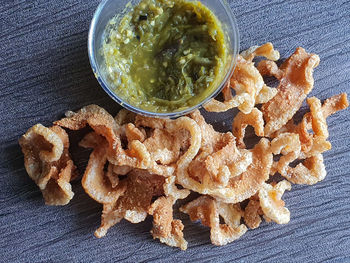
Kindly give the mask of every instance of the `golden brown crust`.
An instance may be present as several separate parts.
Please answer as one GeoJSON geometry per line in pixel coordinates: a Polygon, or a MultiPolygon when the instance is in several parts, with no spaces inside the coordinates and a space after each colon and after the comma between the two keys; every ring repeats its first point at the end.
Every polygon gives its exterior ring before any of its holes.
{"type": "Polygon", "coordinates": [[[71,159],[68,151],[69,147],[69,141],[67,133],[57,125],[50,128],[45,127],[41,124],[37,124],[31,128],[20,138],[19,143],[22,149],[24,156],[25,167],[29,176],[39,187],[43,194],[43,196],[47,205],[66,205],[74,196],[70,182],[73,179],[77,176],[76,168],[71,159]]]}
{"type": "Polygon", "coordinates": [[[280,68],[283,72],[283,74],[280,78],[280,83],[277,95],[267,103],[263,105],[262,110],[266,122],[265,131],[265,136],[271,136],[273,133],[281,128],[291,119],[301,106],[306,97],[311,91],[314,84],[313,75],[313,69],[318,66],[320,60],[317,55],[308,53],[302,48],[297,48],[294,54],[282,64],[280,68]]]}
{"type": "Polygon", "coordinates": [[[248,125],[250,125],[254,127],[255,134],[260,137],[264,137],[264,122],[262,112],[256,108],[254,108],[249,114],[245,114],[241,112],[238,113],[234,119],[232,126],[233,135],[236,136],[237,140],[237,145],[241,148],[246,148],[244,143],[245,129],[246,129],[248,125]]]}
{"type": "Polygon", "coordinates": [[[247,230],[246,226],[240,223],[242,212],[239,206],[240,205],[226,204],[216,201],[210,197],[206,196],[202,196],[180,208],[180,211],[189,215],[191,220],[194,221],[200,220],[203,225],[211,228],[210,234],[211,242],[215,245],[220,246],[228,244],[241,237],[247,230]],[[220,224],[220,215],[226,223],[220,224]]]}
{"type": "Polygon", "coordinates": [[[251,198],[247,206],[244,211],[244,216],[243,214],[245,224],[251,229],[255,229],[259,227],[262,221],[261,218],[262,213],[259,200],[254,200],[256,199],[251,198]]]}

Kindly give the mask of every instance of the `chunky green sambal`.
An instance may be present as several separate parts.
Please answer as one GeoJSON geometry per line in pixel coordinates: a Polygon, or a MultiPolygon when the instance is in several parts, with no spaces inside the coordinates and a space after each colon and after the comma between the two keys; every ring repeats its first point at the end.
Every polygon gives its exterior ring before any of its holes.
{"type": "Polygon", "coordinates": [[[180,111],[198,104],[210,95],[220,84],[220,76],[224,70],[227,58],[227,47],[226,42],[221,24],[215,16],[208,8],[198,1],[174,0],[143,0],[120,20],[118,16],[111,20],[106,29],[106,34],[102,49],[105,62],[105,69],[108,81],[117,95],[132,106],[151,112],[163,113],[180,111]]]}

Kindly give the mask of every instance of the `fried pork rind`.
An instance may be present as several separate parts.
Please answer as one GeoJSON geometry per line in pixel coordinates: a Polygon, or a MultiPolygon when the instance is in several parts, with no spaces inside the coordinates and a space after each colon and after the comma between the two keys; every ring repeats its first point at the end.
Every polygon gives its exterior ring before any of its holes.
{"type": "Polygon", "coordinates": [[[182,157],[187,157],[187,152],[180,158],[177,171],[177,182],[186,188],[202,194],[208,194],[225,203],[238,203],[248,198],[256,193],[259,189],[262,183],[269,179],[269,173],[272,163],[272,154],[270,150],[270,145],[268,139],[262,139],[252,151],[244,150],[238,150],[235,145],[234,138],[230,133],[224,134],[218,133],[213,130],[212,126],[207,124],[199,112],[195,112],[190,115],[198,124],[201,128],[202,142],[191,143],[189,150],[196,144],[195,151],[192,152],[189,159],[193,159],[198,151],[198,156],[191,162],[183,162],[182,157]],[[229,178],[229,180],[214,181],[217,179],[208,172],[223,171],[223,179],[229,178]],[[216,156],[218,161],[210,162],[210,160],[216,156]],[[214,167],[211,163],[215,163],[214,167]]]}
{"type": "Polygon", "coordinates": [[[76,168],[71,159],[68,151],[69,147],[69,140],[68,136],[64,130],[57,126],[54,126],[50,128],[45,127],[41,124],[37,124],[31,128],[20,138],[19,143],[22,149],[24,156],[24,161],[26,170],[29,176],[38,186],[42,192],[46,205],[67,205],[74,195],[70,182],[76,175],[76,168]]]}
{"type": "Polygon", "coordinates": [[[117,187],[119,189],[125,187],[126,189],[116,202],[108,204],[104,204],[101,222],[101,226],[95,231],[95,236],[99,238],[105,236],[109,228],[118,223],[124,218],[125,219],[132,223],[140,223],[146,219],[151,203],[153,197],[157,197],[163,195],[164,191],[163,187],[166,179],[162,176],[151,174],[147,171],[134,169],[128,174],[126,179],[122,180],[117,187]]]}
{"type": "Polygon", "coordinates": [[[272,175],[278,172],[282,175],[286,175],[289,164],[299,158],[301,150],[300,140],[299,139],[299,135],[294,133],[283,133],[276,138],[272,140],[271,145],[271,150],[274,155],[283,154],[277,163],[274,163],[273,167],[270,172],[272,175]]]}
{"type": "Polygon", "coordinates": [[[318,98],[311,98],[308,102],[311,107],[312,104],[313,110],[309,113],[305,114],[301,122],[297,125],[294,124],[293,120],[290,121],[283,127],[278,131],[274,133],[273,137],[279,136],[279,134],[287,132],[295,133],[299,134],[300,142],[301,142],[302,156],[304,158],[312,156],[330,149],[331,147],[330,143],[325,140],[328,136],[325,137],[324,134],[328,134],[327,130],[320,131],[312,133],[309,133],[309,130],[313,129],[312,122],[323,122],[323,129],[327,129],[327,126],[325,124],[325,119],[339,111],[347,108],[349,105],[347,98],[347,95],[344,93],[332,97],[326,100],[325,101],[320,110],[318,98]],[[318,113],[323,112],[323,117],[318,113]]]}
{"type": "Polygon", "coordinates": [[[263,216],[263,213],[261,209],[259,200],[258,196],[254,196],[250,198],[248,204],[245,209],[244,212],[244,216],[243,214],[245,224],[251,229],[255,229],[259,227],[261,222],[262,222],[261,217],[262,214],[263,216]]]}
{"type": "Polygon", "coordinates": [[[146,136],[145,131],[138,128],[133,124],[131,123],[129,123],[125,125],[125,135],[129,143],[135,140],[137,140],[141,142],[144,142],[146,138],[146,136]]]}
{"type": "Polygon", "coordinates": [[[108,169],[105,173],[104,168],[107,162],[107,156],[108,144],[106,140],[101,136],[100,136],[95,133],[90,133],[80,142],[80,146],[94,149],[90,156],[89,161],[82,179],[82,185],[86,193],[92,198],[96,201],[102,204],[107,204],[115,202],[124,192],[126,189],[124,184],[123,187],[117,187],[119,183],[118,175],[115,175],[113,171],[113,166],[110,164],[108,165],[108,169]]]}
{"type": "MultiPolygon", "coordinates": [[[[110,163],[109,162],[107,172],[106,170],[105,175],[109,180],[112,186],[112,188],[115,188],[119,183],[119,175],[125,175],[130,172],[133,168],[121,166],[123,167],[121,167],[115,166],[110,163]]],[[[92,132],[85,135],[85,137],[80,141],[79,145],[82,147],[87,148],[93,148],[91,149],[99,148],[101,144],[106,144],[106,140],[101,136],[100,136],[94,132],[92,132]]],[[[105,180],[104,183],[106,183],[105,180]]]]}
{"type": "Polygon", "coordinates": [[[176,200],[171,197],[160,197],[150,206],[149,212],[153,217],[153,228],[151,232],[154,239],[158,238],[161,242],[173,247],[178,247],[183,250],[187,250],[187,242],[184,238],[182,233],[184,227],[181,221],[173,219],[173,205],[176,200]]]}
{"type": "Polygon", "coordinates": [[[201,220],[201,223],[206,226],[211,228],[210,235],[211,241],[214,245],[221,246],[225,245],[234,241],[241,237],[247,230],[246,226],[240,223],[242,212],[239,205],[221,203],[208,196],[202,196],[180,208],[180,211],[189,215],[191,220],[194,221],[201,220]],[[220,217],[224,220],[225,224],[220,224],[220,217]]]}
{"type": "MultiPolygon", "coordinates": [[[[216,186],[218,188],[224,188],[228,186],[230,179],[240,175],[252,162],[252,155],[249,151],[245,150],[238,150],[236,146],[235,140],[233,136],[227,136],[228,142],[224,147],[209,155],[205,158],[203,163],[205,167],[206,173],[202,175],[202,179],[201,180],[204,185],[208,185],[210,187],[216,186]]],[[[193,173],[198,179],[201,176],[196,175],[196,166],[190,167],[193,173]]],[[[200,156],[199,160],[206,155],[203,151],[200,156]]]]}
{"type": "Polygon", "coordinates": [[[153,215],[153,228],[151,232],[154,239],[158,238],[161,242],[174,247],[178,247],[183,250],[187,250],[187,242],[184,238],[182,233],[184,227],[181,220],[173,220],[173,206],[177,200],[181,199],[185,199],[190,193],[190,191],[186,189],[178,189],[175,183],[176,181],[176,176],[171,176],[166,178],[163,187],[165,196],[159,198],[153,203],[148,211],[150,215],[153,215]]]}
{"type": "Polygon", "coordinates": [[[302,152],[300,158],[308,158],[324,152],[330,150],[331,146],[330,142],[326,141],[329,136],[327,123],[326,118],[323,114],[320,100],[314,97],[307,99],[307,102],[310,107],[310,113],[306,114],[303,119],[302,123],[297,127],[297,131],[302,134],[303,138],[303,142],[305,142],[305,146],[302,148],[302,152]],[[313,134],[308,132],[311,127],[313,131],[313,134]]]}
{"type": "Polygon", "coordinates": [[[259,195],[260,205],[263,212],[266,217],[271,220],[279,224],[287,224],[290,220],[290,212],[284,205],[286,204],[281,199],[283,193],[287,190],[291,190],[291,184],[285,180],[278,183],[274,186],[264,183],[259,191],[259,195]]]}
{"type": "Polygon", "coordinates": [[[321,101],[318,99],[314,97],[306,99],[308,104],[309,104],[312,118],[312,128],[316,136],[327,139],[329,136],[328,130],[328,126],[326,121],[326,117],[323,115],[321,101]]]}
{"type": "Polygon", "coordinates": [[[176,137],[172,136],[170,133],[165,130],[161,129],[155,129],[152,136],[147,139],[144,143],[147,149],[150,153],[154,161],[164,165],[168,165],[174,163],[178,160],[180,153],[181,145],[178,143],[176,143],[176,137]]]}
{"type": "Polygon", "coordinates": [[[150,153],[153,164],[153,168],[151,172],[165,176],[169,176],[173,175],[178,162],[182,159],[191,162],[192,159],[188,156],[191,151],[196,151],[195,148],[199,148],[201,136],[200,130],[196,122],[188,117],[182,117],[175,120],[150,118],[149,117],[137,116],[135,122],[138,127],[145,127],[154,129],[153,134],[149,138],[145,140],[144,144],[146,148],[150,153]],[[192,147],[189,148],[190,140],[192,141],[192,147]],[[186,154],[181,154],[186,151],[186,154]]]}
{"type": "Polygon", "coordinates": [[[240,55],[248,61],[252,61],[254,58],[259,56],[264,57],[270,60],[275,61],[279,60],[280,56],[280,53],[276,50],[274,48],[272,43],[268,42],[261,46],[254,46],[242,52],[241,53],[240,55]]]}
{"type": "Polygon", "coordinates": [[[175,184],[176,178],[175,176],[171,176],[166,178],[163,187],[165,196],[159,198],[153,203],[148,211],[150,215],[153,215],[153,228],[151,232],[154,239],[158,239],[162,242],[170,246],[177,247],[181,248],[183,250],[187,250],[187,242],[184,238],[182,233],[184,227],[181,220],[173,220],[173,206],[177,200],[186,198],[190,194],[189,190],[185,189],[179,190],[175,184]]]}
{"type": "Polygon", "coordinates": [[[136,114],[132,112],[125,109],[121,109],[118,113],[114,119],[117,124],[117,126],[121,127],[122,126],[129,123],[135,123],[136,114]]]}
{"type": "Polygon", "coordinates": [[[301,106],[303,101],[313,88],[314,83],[313,74],[313,69],[318,66],[320,60],[317,55],[308,53],[302,48],[297,48],[294,54],[282,64],[277,74],[275,71],[277,68],[273,67],[268,68],[263,66],[267,63],[260,64],[258,67],[262,73],[269,75],[273,75],[279,78],[280,82],[277,95],[267,103],[263,105],[262,110],[266,122],[265,131],[265,136],[271,136],[273,133],[281,128],[291,119],[301,106]]]}
{"type": "Polygon", "coordinates": [[[67,117],[53,123],[56,125],[72,130],[80,130],[88,125],[99,135],[103,136],[108,142],[111,150],[115,149],[118,143],[118,139],[116,133],[117,126],[115,121],[111,115],[107,111],[100,107],[96,105],[91,105],[84,107],[76,113],[70,111],[66,112],[66,116],[67,117]]]}
{"type": "Polygon", "coordinates": [[[279,68],[277,64],[273,61],[269,60],[262,60],[264,61],[260,61],[257,67],[262,76],[272,76],[279,80],[282,79],[283,75],[284,75],[284,71],[279,68]]]}
{"type": "Polygon", "coordinates": [[[252,162],[250,166],[240,175],[231,179],[229,183],[228,187],[221,189],[214,189],[208,193],[217,199],[223,202],[228,203],[237,203],[243,201],[247,199],[256,193],[264,182],[269,179],[269,172],[272,165],[272,154],[270,151],[270,146],[268,140],[262,138],[259,143],[252,150],[252,162]]]}
{"type": "Polygon", "coordinates": [[[276,88],[272,88],[266,85],[264,85],[261,90],[257,97],[256,98],[256,104],[261,104],[266,103],[272,99],[277,94],[278,90],[276,88]]]}
{"type": "Polygon", "coordinates": [[[290,133],[284,133],[275,138],[271,143],[271,149],[274,154],[284,154],[277,163],[276,162],[271,170],[271,174],[278,172],[292,183],[299,184],[306,184],[311,185],[323,180],[326,176],[326,171],[323,162],[322,154],[317,152],[323,152],[329,149],[327,145],[330,143],[325,141],[325,138],[319,137],[312,141],[313,145],[311,150],[307,153],[301,152],[301,147],[298,134],[290,133]],[[307,156],[305,160],[294,168],[290,167],[289,164],[295,160],[304,158],[307,156]]]}
{"type": "Polygon", "coordinates": [[[259,47],[253,47],[243,52],[237,59],[237,64],[232,76],[227,86],[223,91],[224,97],[224,103],[213,99],[204,106],[205,109],[210,112],[223,112],[236,107],[243,113],[248,114],[252,111],[256,104],[264,103],[272,99],[278,91],[269,87],[265,84],[262,76],[252,61],[255,56],[263,56],[273,60],[278,60],[280,56],[278,51],[274,50],[272,43],[267,43],[259,47]],[[232,95],[231,87],[235,91],[235,96],[232,95]]]}
{"type": "MultiPolygon", "coordinates": [[[[270,147],[268,140],[262,139],[258,145],[251,151],[245,150],[238,150],[235,145],[235,140],[231,133],[222,134],[214,131],[211,125],[206,124],[199,112],[194,112],[191,116],[198,124],[201,128],[202,142],[191,143],[189,150],[180,158],[177,171],[177,182],[186,188],[202,194],[207,194],[212,196],[225,203],[238,203],[248,198],[253,195],[258,191],[261,184],[268,179],[270,170],[272,163],[272,155],[269,149],[270,147]],[[195,149],[191,154],[189,160],[193,158],[199,152],[197,157],[191,162],[185,163],[181,158],[187,158],[192,146],[197,145],[195,149]],[[215,174],[215,171],[219,171],[220,179],[216,178],[210,172],[215,174]],[[218,161],[210,161],[215,158],[218,161]]],[[[194,136],[192,140],[197,140],[194,136]]]]}
{"type": "MultiPolygon", "coordinates": [[[[326,120],[326,118],[340,110],[344,109],[348,107],[348,103],[346,94],[339,94],[325,101],[322,106],[320,101],[318,99],[313,97],[307,100],[310,107],[310,113],[305,114],[301,122],[296,126],[291,119],[279,132],[273,135],[278,137],[275,140],[281,135],[281,133],[286,131],[298,134],[301,145],[301,150],[299,155],[294,159],[305,159],[302,163],[298,164],[295,168],[283,166],[276,170],[291,182],[298,184],[305,184],[312,185],[324,179],[326,175],[326,170],[323,161],[322,153],[331,149],[331,144],[327,140],[329,135],[326,120]],[[312,129],[313,133],[308,132],[312,129]]],[[[290,151],[290,162],[297,154],[297,152],[291,153],[290,151]]],[[[294,145],[295,148],[298,143],[296,141],[287,147],[294,145]]],[[[275,173],[273,169],[272,174],[275,173]]]]}
{"type": "Polygon", "coordinates": [[[322,111],[325,118],[327,118],[332,115],[341,110],[343,110],[350,106],[347,98],[347,94],[346,93],[342,93],[334,96],[326,100],[325,101],[322,106],[322,111]]]}
{"type": "MultiPolygon", "coordinates": [[[[107,160],[116,167],[128,167],[146,170],[148,170],[152,173],[168,176],[174,173],[174,166],[157,165],[158,158],[163,158],[159,161],[168,162],[175,158],[171,156],[162,156],[162,152],[152,148],[156,142],[162,139],[159,135],[153,142],[142,143],[146,140],[146,132],[142,129],[131,123],[124,123],[130,119],[137,118],[133,114],[123,111],[116,118],[117,122],[108,112],[96,105],[89,105],[76,113],[72,112],[66,113],[67,117],[59,121],[55,122],[56,124],[69,129],[76,130],[81,129],[88,125],[99,135],[103,136],[108,142],[107,160]],[[127,141],[127,149],[123,149],[121,137],[125,137],[127,141]],[[149,149],[155,152],[150,153],[149,149]]],[[[155,136],[157,136],[158,132],[154,132],[155,136]]],[[[168,155],[173,154],[169,150],[168,155]]],[[[167,123],[171,122],[169,119],[167,123]]],[[[162,145],[158,145],[160,148],[162,145]]]]}
{"type": "Polygon", "coordinates": [[[190,193],[190,191],[186,189],[178,189],[175,183],[176,183],[176,176],[170,176],[165,179],[165,183],[163,188],[164,190],[165,195],[168,197],[172,197],[175,201],[181,199],[185,199],[190,193]]]}
{"type": "Polygon", "coordinates": [[[149,169],[151,165],[150,155],[144,145],[139,140],[133,140],[129,145],[129,149],[125,150],[122,148],[120,136],[120,128],[112,116],[102,108],[96,105],[90,105],[83,108],[76,113],[72,112],[67,112],[65,118],[55,122],[55,124],[72,130],[78,130],[83,128],[88,125],[99,135],[103,136],[108,141],[108,156],[107,154],[108,161],[115,165],[121,166],[125,165],[142,169],[149,169]]]}
{"type": "Polygon", "coordinates": [[[227,101],[221,102],[217,100],[213,99],[207,103],[204,107],[207,111],[212,112],[224,112],[230,109],[238,107],[242,112],[249,113],[255,105],[255,99],[258,95],[264,85],[263,79],[258,71],[254,66],[254,62],[249,62],[240,56],[238,56],[236,68],[230,81],[229,87],[233,89],[236,93],[236,95],[227,101]]]}
{"type": "Polygon", "coordinates": [[[203,189],[210,188],[225,188],[231,178],[239,175],[252,163],[252,154],[246,150],[239,151],[236,146],[235,139],[232,133],[225,133],[225,134],[216,132],[211,125],[207,124],[201,114],[197,111],[190,115],[196,121],[200,128],[200,131],[202,135],[201,146],[195,159],[189,164],[188,171],[191,178],[199,180],[203,189]]]}
{"type": "Polygon", "coordinates": [[[264,122],[262,112],[256,108],[254,108],[249,114],[245,114],[241,112],[238,113],[234,119],[232,126],[233,135],[236,136],[237,140],[237,145],[241,148],[246,148],[244,142],[245,130],[248,125],[250,125],[254,127],[255,134],[260,137],[264,137],[264,122]]]}
{"type": "Polygon", "coordinates": [[[295,184],[303,184],[312,185],[324,180],[327,174],[324,163],[324,160],[322,154],[317,154],[306,159],[301,163],[294,168],[289,167],[286,172],[283,176],[291,182],[295,184]]]}

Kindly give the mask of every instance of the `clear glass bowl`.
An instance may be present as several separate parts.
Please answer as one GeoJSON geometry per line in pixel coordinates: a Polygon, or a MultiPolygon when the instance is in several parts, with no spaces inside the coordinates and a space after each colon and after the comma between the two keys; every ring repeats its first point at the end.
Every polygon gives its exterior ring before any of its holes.
{"type": "Polygon", "coordinates": [[[110,20],[118,14],[122,14],[128,12],[126,6],[130,1],[133,6],[139,3],[141,0],[103,0],[99,5],[93,17],[90,28],[88,40],[88,50],[91,66],[95,76],[102,87],[110,97],[122,106],[129,110],[142,115],[157,117],[166,117],[175,118],[189,113],[200,107],[211,99],[217,96],[222,90],[229,79],[234,68],[235,67],[237,55],[239,51],[239,34],[237,24],[234,16],[226,0],[199,0],[205,5],[214,13],[222,24],[228,46],[230,56],[225,67],[225,73],[223,71],[221,83],[209,96],[197,105],[178,112],[161,113],[146,111],[129,104],[121,98],[109,88],[109,84],[105,77],[102,69],[104,64],[104,59],[100,51],[104,38],[106,26],[110,20]]]}

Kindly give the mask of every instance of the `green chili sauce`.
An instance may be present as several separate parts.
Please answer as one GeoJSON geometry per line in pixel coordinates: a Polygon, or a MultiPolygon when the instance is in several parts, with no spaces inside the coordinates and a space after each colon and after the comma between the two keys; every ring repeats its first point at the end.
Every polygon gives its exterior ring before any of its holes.
{"type": "Polygon", "coordinates": [[[180,111],[198,104],[210,95],[220,85],[221,75],[224,71],[227,58],[227,47],[222,26],[213,13],[205,6],[197,1],[192,2],[184,0],[143,0],[120,20],[116,17],[110,21],[106,29],[107,33],[103,44],[102,51],[105,62],[105,69],[108,81],[112,87],[113,91],[126,102],[133,106],[152,112],[163,113],[180,111]]]}

